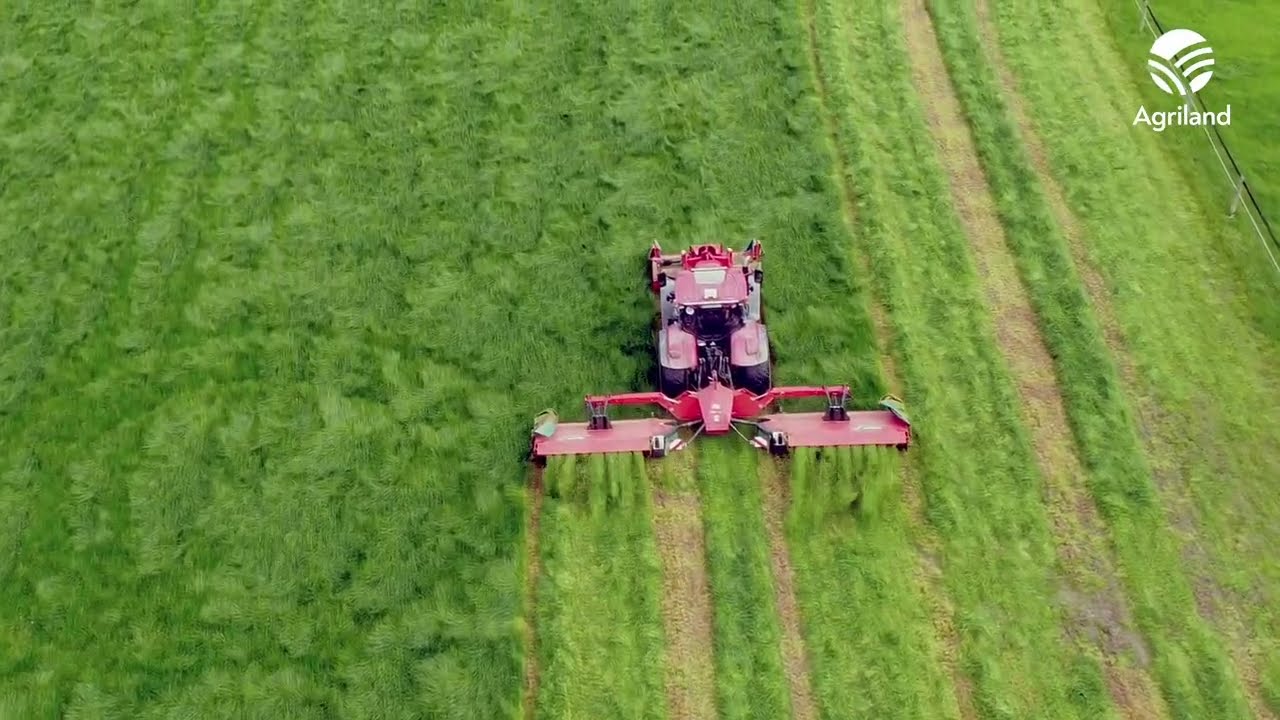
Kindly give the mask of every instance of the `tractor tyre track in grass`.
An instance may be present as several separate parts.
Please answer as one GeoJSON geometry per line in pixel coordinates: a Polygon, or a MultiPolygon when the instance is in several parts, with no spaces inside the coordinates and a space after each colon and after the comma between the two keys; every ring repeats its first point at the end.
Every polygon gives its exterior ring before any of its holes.
{"type": "Polygon", "coordinates": [[[525,651],[523,697],[523,717],[527,720],[534,720],[539,683],[539,668],[536,649],[537,638],[536,625],[537,589],[541,574],[540,529],[544,489],[543,469],[535,466],[529,487],[528,515],[526,521],[526,535],[525,620],[524,631],[525,651]]]}
{"type": "Polygon", "coordinates": [[[667,639],[666,662],[666,689],[671,720],[692,720],[715,717],[715,674],[712,606],[706,561],[701,504],[696,491],[675,491],[656,488],[654,496],[654,531],[662,566],[662,609],[667,639]]]}
{"type": "MultiPolygon", "coordinates": [[[[902,495],[920,551],[920,572],[917,577],[923,595],[930,602],[929,614],[932,619],[941,654],[939,659],[951,680],[960,716],[966,720],[977,717],[971,680],[959,667],[959,639],[954,625],[955,614],[943,587],[937,540],[925,517],[922,490],[909,459],[902,468],[902,495]]],[[[805,0],[803,7],[809,59],[813,69],[818,100],[832,155],[843,220],[852,231],[856,219],[856,194],[849,181],[851,165],[841,146],[823,70],[814,0],[805,0]]],[[[776,548],[774,573],[779,585],[779,608],[785,608],[782,577],[792,577],[782,529],[786,505],[785,486],[768,465],[761,463],[761,473],[766,501],[766,524],[771,544],[776,548]]],[[[879,348],[882,371],[889,387],[895,391],[902,386],[892,352],[892,328],[886,313],[879,302],[868,302],[867,306],[879,348]]],[[[855,258],[864,277],[874,277],[866,253],[857,252],[855,258]]],[[[793,584],[788,589],[792,608],[795,604],[793,584]]],[[[801,643],[798,625],[796,643],[801,643]]]]}
{"type": "Polygon", "coordinates": [[[1064,574],[1063,603],[1068,614],[1070,631],[1081,641],[1091,643],[1102,654],[1110,694],[1117,707],[1130,718],[1159,715],[1159,695],[1144,669],[1123,667],[1118,660],[1127,655],[1145,665],[1147,651],[1134,625],[1105,540],[1107,532],[1090,497],[1080,486],[1085,474],[1074,444],[1054,366],[1010,250],[972,137],[942,56],[930,14],[923,0],[902,0],[906,43],[912,62],[912,76],[952,192],[953,202],[967,235],[996,330],[997,343],[1009,366],[1022,401],[1045,490],[1055,545],[1064,574]]]}
{"type": "Polygon", "coordinates": [[[792,716],[795,720],[815,720],[818,716],[814,700],[810,670],[802,629],[799,607],[796,595],[796,580],[785,537],[784,526],[787,504],[785,483],[771,462],[765,460],[757,467],[763,495],[763,517],[770,550],[771,568],[774,581],[775,595],[782,632],[782,656],[791,698],[792,716]]]}

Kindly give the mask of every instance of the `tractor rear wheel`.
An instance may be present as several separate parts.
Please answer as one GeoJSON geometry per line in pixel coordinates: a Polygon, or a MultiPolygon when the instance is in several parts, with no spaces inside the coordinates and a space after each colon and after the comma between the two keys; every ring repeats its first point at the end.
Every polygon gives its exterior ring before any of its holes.
{"type": "Polygon", "coordinates": [[[733,366],[732,371],[734,387],[746,389],[754,395],[759,395],[768,391],[771,387],[771,363],[767,361],[756,365],[746,366],[733,366]]]}
{"type": "Polygon", "coordinates": [[[659,391],[670,398],[676,398],[688,390],[691,382],[691,371],[684,369],[674,369],[661,366],[659,370],[660,380],[659,391]]]}

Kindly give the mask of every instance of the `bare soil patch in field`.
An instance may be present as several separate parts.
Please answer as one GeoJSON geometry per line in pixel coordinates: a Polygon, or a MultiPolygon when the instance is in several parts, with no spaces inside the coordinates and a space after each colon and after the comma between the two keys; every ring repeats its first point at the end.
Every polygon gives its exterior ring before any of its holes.
{"type": "Polygon", "coordinates": [[[679,720],[715,717],[715,696],[712,603],[708,578],[700,503],[696,493],[657,490],[654,499],[654,521],[657,544],[663,567],[663,614],[667,638],[667,693],[672,718],[679,720]]]}
{"type": "Polygon", "coordinates": [[[541,468],[534,468],[529,488],[529,510],[526,527],[526,567],[525,590],[526,595],[524,637],[525,643],[525,652],[523,706],[526,720],[534,720],[539,684],[539,667],[536,649],[536,624],[537,588],[541,573],[540,528],[543,493],[543,472],[541,468]]]}

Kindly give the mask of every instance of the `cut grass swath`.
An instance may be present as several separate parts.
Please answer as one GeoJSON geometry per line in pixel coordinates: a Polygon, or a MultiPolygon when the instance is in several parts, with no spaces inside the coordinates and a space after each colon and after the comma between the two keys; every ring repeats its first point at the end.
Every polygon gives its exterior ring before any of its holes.
{"type": "Polygon", "coordinates": [[[996,342],[1012,376],[1042,483],[1060,575],[1060,593],[1070,640],[1101,659],[1108,689],[1122,716],[1143,717],[1160,711],[1160,703],[1154,681],[1146,677],[1144,668],[1122,667],[1146,658],[1146,647],[1133,619],[1106,540],[1107,529],[1085,487],[1086,473],[1077,450],[1051,352],[1041,332],[1029,293],[1023,282],[962,107],[946,66],[932,18],[923,0],[904,0],[905,30],[912,63],[913,84],[917,87],[941,164],[947,172],[951,195],[980,275],[985,302],[997,324],[996,342]]]}
{"type": "Polygon", "coordinates": [[[997,717],[1096,718],[1111,714],[1099,666],[1076,648],[1064,644],[1063,614],[1044,599],[1054,596],[1053,552],[1028,440],[1013,409],[1016,399],[993,343],[993,329],[982,308],[966,243],[946,199],[948,194],[911,85],[897,6],[820,2],[816,21],[829,98],[847,168],[841,168],[858,194],[855,247],[868,254],[894,327],[894,349],[918,433],[912,453],[924,491],[926,516],[938,532],[945,586],[953,600],[961,646],[960,668],[973,680],[973,702],[980,714],[997,717]]]}
{"type": "MultiPolygon", "coordinates": [[[[1017,6],[1001,4],[1001,40],[1024,76],[1035,80],[1025,89],[1075,211],[1088,227],[1089,248],[1115,296],[1116,312],[1141,373],[1141,392],[1151,458],[1162,495],[1183,538],[1185,563],[1196,573],[1196,596],[1202,612],[1232,636],[1236,659],[1258,714],[1280,714],[1280,567],[1268,549],[1280,542],[1280,512],[1273,481],[1279,475],[1280,380],[1274,342],[1280,335],[1280,305],[1273,301],[1280,279],[1264,259],[1243,213],[1231,220],[1220,213],[1225,203],[1220,165],[1199,127],[1133,134],[1128,125],[1138,103],[1154,109],[1168,102],[1141,72],[1099,74],[1099,86],[1068,88],[1031,51],[1030,36],[1056,36],[1069,31],[1056,17],[1038,17],[1017,6]],[[1054,97],[1071,96],[1071,112],[1053,112],[1054,97]],[[1086,137],[1110,137],[1109,142],[1091,148],[1086,137]],[[1117,188],[1133,188],[1119,197],[1117,188]]],[[[1120,59],[1146,50],[1151,38],[1119,18],[1119,2],[1080,5],[1072,11],[1094,31],[1091,46],[1079,49],[1119,70],[1127,67],[1120,59]]],[[[1223,64],[1231,67],[1232,90],[1216,85],[1211,94],[1247,92],[1251,99],[1238,107],[1264,108],[1273,89],[1239,82],[1243,63],[1259,62],[1266,55],[1249,52],[1250,59],[1227,57],[1222,47],[1241,47],[1243,35],[1218,32],[1211,36],[1223,64]]],[[[1204,31],[1259,18],[1243,4],[1219,15],[1204,31]]],[[[1190,17],[1175,3],[1157,8],[1164,23],[1190,17]]],[[[1258,115],[1251,112],[1239,131],[1257,130],[1258,115]]],[[[1235,127],[1223,131],[1238,151],[1235,127]]],[[[1251,25],[1249,33],[1266,30],[1264,22],[1251,25]]]]}
{"type": "Polygon", "coordinates": [[[767,470],[773,482],[788,482],[789,505],[785,532],[799,583],[799,597],[822,717],[864,716],[914,718],[956,718],[958,714],[946,671],[940,665],[928,609],[911,574],[917,566],[897,486],[900,470],[895,450],[859,448],[798,449],[789,462],[767,470]]]}
{"type": "Polygon", "coordinates": [[[664,644],[660,603],[661,571],[652,531],[652,498],[642,455],[623,455],[552,458],[547,467],[551,496],[545,500],[542,533],[544,578],[540,581],[538,614],[540,666],[544,669],[535,713],[538,718],[590,717],[597,718],[627,717],[659,720],[668,716],[663,682],[664,644]]]}
{"type": "Polygon", "coordinates": [[[764,533],[761,492],[755,474],[755,451],[734,437],[700,440],[698,448],[697,484],[703,502],[707,555],[715,612],[716,683],[720,717],[727,720],[753,718],[764,720],[792,716],[781,656],[781,634],[770,569],[769,547],[764,533]]]}

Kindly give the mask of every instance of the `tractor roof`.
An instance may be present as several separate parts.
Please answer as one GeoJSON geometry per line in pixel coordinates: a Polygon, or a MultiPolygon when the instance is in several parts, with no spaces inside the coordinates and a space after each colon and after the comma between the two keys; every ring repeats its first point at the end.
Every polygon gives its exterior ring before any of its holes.
{"type": "Polygon", "coordinates": [[[706,262],[678,273],[675,278],[675,302],[681,305],[704,305],[737,304],[747,300],[748,290],[746,279],[740,266],[727,267],[713,262],[706,262]]]}

